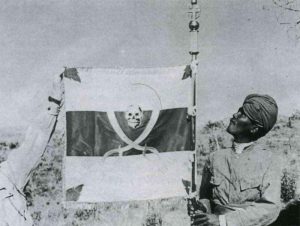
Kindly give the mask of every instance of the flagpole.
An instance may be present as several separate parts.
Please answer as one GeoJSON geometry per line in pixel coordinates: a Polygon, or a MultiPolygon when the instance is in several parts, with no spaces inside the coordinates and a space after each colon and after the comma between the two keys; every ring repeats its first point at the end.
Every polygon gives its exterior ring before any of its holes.
{"type": "MultiPolygon", "coordinates": [[[[193,110],[196,110],[196,88],[197,66],[197,56],[199,53],[198,40],[198,36],[200,24],[197,20],[199,18],[200,14],[200,8],[199,8],[197,0],[191,0],[190,10],[189,12],[191,15],[191,19],[189,23],[190,35],[190,48],[189,53],[191,56],[192,81],[191,83],[192,97],[191,104],[193,108],[193,110]]],[[[194,152],[195,150],[194,156],[194,160],[192,178],[192,183],[191,188],[192,192],[196,191],[196,182],[197,168],[196,147],[196,115],[195,113],[191,115],[193,131],[193,136],[194,152]]]]}
{"type": "Polygon", "coordinates": [[[191,0],[190,8],[189,12],[191,16],[191,19],[189,23],[190,35],[190,48],[189,53],[191,56],[191,68],[192,72],[191,79],[191,104],[189,114],[190,118],[191,116],[193,139],[193,145],[194,151],[192,163],[191,184],[189,193],[190,197],[188,199],[188,213],[191,218],[191,223],[193,223],[193,217],[196,206],[196,202],[195,193],[197,189],[196,184],[197,186],[197,172],[196,141],[196,102],[197,104],[196,97],[196,89],[197,67],[198,63],[197,61],[197,57],[199,53],[198,42],[198,36],[200,24],[197,20],[200,15],[200,9],[197,3],[197,0],[191,0]]]}

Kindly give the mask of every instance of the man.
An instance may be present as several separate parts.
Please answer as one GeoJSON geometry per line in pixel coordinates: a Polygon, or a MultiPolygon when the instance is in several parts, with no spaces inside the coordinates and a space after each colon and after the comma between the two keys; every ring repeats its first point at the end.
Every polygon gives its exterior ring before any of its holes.
{"type": "Polygon", "coordinates": [[[213,152],[209,157],[203,170],[202,180],[199,194],[200,202],[206,207],[206,211],[198,212],[193,220],[192,225],[233,226],[257,226],[268,225],[275,221],[279,214],[280,210],[280,168],[277,161],[271,152],[257,144],[257,140],[267,134],[272,128],[277,121],[278,108],[274,99],[267,95],[252,94],[247,96],[241,108],[233,116],[226,131],[234,137],[233,148],[213,152]]]}
{"type": "MultiPolygon", "coordinates": [[[[27,131],[24,140],[19,148],[14,150],[9,154],[8,159],[0,164],[0,226],[32,226],[33,224],[31,217],[27,209],[27,204],[23,190],[34,168],[36,167],[45,151],[46,146],[52,134],[56,124],[59,111],[62,105],[62,94],[59,87],[58,91],[56,98],[60,98],[58,100],[53,98],[51,104],[48,109],[48,112],[44,111],[31,121],[31,125],[27,131]]],[[[56,85],[61,85],[61,82],[56,85]]]]}

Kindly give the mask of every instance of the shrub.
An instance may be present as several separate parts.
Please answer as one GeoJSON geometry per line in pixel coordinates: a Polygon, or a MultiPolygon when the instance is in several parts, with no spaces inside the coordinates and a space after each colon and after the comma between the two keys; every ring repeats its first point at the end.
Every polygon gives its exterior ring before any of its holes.
{"type": "Polygon", "coordinates": [[[19,143],[17,142],[13,143],[10,143],[9,145],[9,149],[14,149],[19,147],[19,143]]]}
{"type": "Polygon", "coordinates": [[[281,197],[284,202],[287,202],[295,197],[296,187],[296,174],[292,172],[287,170],[288,169],[284,169],[283,171],[283,175],[281,179],[281,197]]]}
{"type": "Polygon", "coordinates": [[[162,218],[160,214],[158,213],[149,213],[151,214],[147,214],[145,221],[145,223],[143,223],[143,226],[162,226],[162,218]]]}

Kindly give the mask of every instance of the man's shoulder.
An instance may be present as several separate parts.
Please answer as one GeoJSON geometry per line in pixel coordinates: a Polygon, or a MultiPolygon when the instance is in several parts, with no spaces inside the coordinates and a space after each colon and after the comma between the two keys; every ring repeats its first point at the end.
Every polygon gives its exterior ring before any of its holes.
{"type": "Polygon", "coordinates": [[[231,149],[233,148],[225,148],[218,150],[214,152],[210,153],[209,158],[212,161],[220,159],[223,159],[229,157],[231,155],[232,155],[233,150],[231,149]]]}
{"type": "Polygon", "coordinates": [[[250,157],[253,156],[254,156],[259,159],[263,161],[267,160],[270,161],[275,158],[276,158],[277,155],[269,149],[271,148],[266,145],[258,142],[256,142],[250,147],[248,152],[250,157]]]}
{"type": "MultiPolygon", "coordinates": [[[[278,156],[271,151],[267,146],[257,142],[255,142],[255,143],[245,150],[244,154],[248,153],[247,156],[255,156],[258,158],[266,160],[269,159],[269,160],[278,158],[278,156]]],[[[223,148],[214,152],[210,153],[209,158],[212,160],[217,159],[230,157],[230,156],[234,155],[234,151],[233,151],[232,147],[226,147],[224,148],[223,148]]]]}

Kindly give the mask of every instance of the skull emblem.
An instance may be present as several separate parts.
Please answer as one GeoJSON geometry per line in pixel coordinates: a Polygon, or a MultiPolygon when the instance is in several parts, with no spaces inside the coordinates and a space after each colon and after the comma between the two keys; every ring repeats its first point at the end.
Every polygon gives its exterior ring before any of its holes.
{"type": "Polygon", "coordinates": [[[135,129],[140,127],[142,126],[143,112],[140,106],[136,105],[130,105],[128,108],[126,114],[125,112],[125,117],[127,120],[128,124],[130,127],[135,129]]]}

